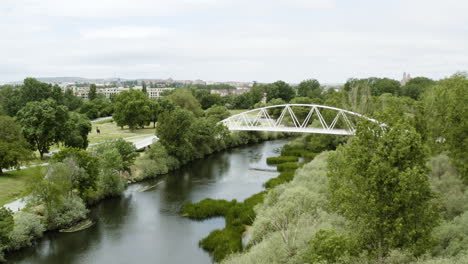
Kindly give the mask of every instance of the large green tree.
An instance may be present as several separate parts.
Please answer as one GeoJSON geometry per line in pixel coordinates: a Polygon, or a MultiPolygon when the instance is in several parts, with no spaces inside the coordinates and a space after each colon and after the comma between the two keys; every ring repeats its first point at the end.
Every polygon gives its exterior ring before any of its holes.
{"type": "Polygon", "coordinates": [[[97,98],[97,88],[95,84],[91,84],[89,89],[88,98],[91,101],[97,98]]]}
{"type": "Polygon", "coordinates": [[[320,98],[321,96],[322,90],[320,86],[320,83],[315,79],[310,79],[308,80],[302,81],[297,87],[297,92],[298,96],[303,97],[316,98],[320,98]]]}
{"type": "Polygon", "coordinates": [[[148,96],[144,93],[138,90],[130,89],[130,91],[124,91],[116,96],[114,99],[114,108],[113,119],[116,121],[117,125],[122,127],[127,126],[132,130],[137,128],[141,128],[148,124],[150,119],[151,114],[150,107],[150,102],[148,96]]]}
{"type": "Polygon", "coordinates": [[[78,113],[74,112],[69,112],[69,120],[65,123],[64,130],[68,132],[65,133],[63,142],[65,146],[86,149],[88,145],[88,135],[91,131],[92,127],[91,123],[87,117],[78,113]]]}
{"type": "Polygon", "coordinates": [[[468,183],[468,154],[467,156],[468,145],[468,75],[459,73],[440,81],[426,90],[422,97],[422,105],[420,113],[417,115],[419,131],[423,134],[427,141],[433,152],[440,152],[448,149],[452,161],[464,178],[468,183]]]}
{"type": "Polygon", "coordinates": [[[161,143],[166,149],[168,153],[176,158],[183,163],[191,159],[194,150],[191,142],[192,132],[191,127],[193,123],[196,120],[194,114],[190,111],[178,107],[172,111],[166,111],[161,114],[158,121],[158,125],[156,129],[156,135],[158,136],[161,143]]]}
{"type": "Polygon", "coordinates": [[[48,152],[51,145],[62,141],[68,132],[64,127],[67,122],[69,117],[67,107],[58,105],[53,99],[46,99],[48,100],[30,102],[17,113],[17,120],[21,127],[24,136],[34,150],[38,150],[42,159],[44,154],[48,152]]]}
{"type": "Polygon", "coordinates": [[[21,132],[21,129],[12,118],[5,116],[0,116],[0,176],[3,168],[18,167],[22,161],[27,160],[31,155],[30,147],[24,138],[21,132]]]}
{"type": "Polygon", "coordinates": [[[97,179],[99,172],[99,161],[97,157],[91,155],[91,154],[84,150],[76,148],[66,148],[53,155],[52,162],[60,162],[65,163],[69,160],[73,160],[79,168],[83,169],[84,171],[75,175],[71,178],[72,188],[77,190],[80,197],[86,202],[92,193],[96,189],[97,179]]]}
{"type": "Polygon", "coordinates": [[[173,93],[168,96],[167,98],[173,102],[178,106],[182,108],[190,111],[195,114],[195,116],[199,117],[203,115],[203,111],[200,104],[196,98],[195,98],[190,90],[186,89],[175,89],[173,93]]]}
{"type": "Polygon", "coordinates": [[[409,97],[416,100],[420,99],[421,96],[427,88],[435,84],[435,81],[431,79],[424,77],[415,77],[408,81],[401,89],[401,95],[409,97]]]}
{"type": "Polygon", "coordinates": [[[357,231],[362,246],[377,256],[384,256],[392,249],[398,248],[412,250],[416,255],[424,252],[431,244],[431,231],[438,221],[438,214],[433,201],[434,195],[431,190],[427,176],[426,155],[420,136],[413,128],[407,125],[397,124],[391,127],[386,126],[382,127],[372,122],[363,122],[357,126],[356,135],[343,147],[339,147],[335,153],[331,153],[329,161],[330,199],[332,207],[351,221],[353,229],[357,231]]]}

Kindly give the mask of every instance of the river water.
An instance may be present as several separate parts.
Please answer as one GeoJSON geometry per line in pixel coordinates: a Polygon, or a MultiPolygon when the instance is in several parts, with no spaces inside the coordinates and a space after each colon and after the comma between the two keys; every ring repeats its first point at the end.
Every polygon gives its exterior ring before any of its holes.
{"type": "Polygon", "coordinates": [[[244,200],[253,194],[263,190],[262,184],[277,174],[274,169],[266,164],[266,158],[270,156],[278,156],[280,148],[288,141],[276,140],[238,148],[214,154],[204,159],[196,161],[159,179],[151,180],[129,186],[122,197],[103,201],[91,209],[90,218],[97,223],[87,230],[74,233],[65,233],[49,232],[33,247],[21,250],[7,256],[8,263],[35,264],[125,264],[156,263],[165,264],[180,263],[203,264],[212,263],[209,254],[198,247],[198,241],[209,234],[212,230],[223,228],[225,224],[223,218],[216,218],[203,221],[195,221],[182,217],[180,210],[185,202],[194,202],[207,198],[244,200]],[[142,188],[155,186],[147,191],[141,192],[142,188]]]}

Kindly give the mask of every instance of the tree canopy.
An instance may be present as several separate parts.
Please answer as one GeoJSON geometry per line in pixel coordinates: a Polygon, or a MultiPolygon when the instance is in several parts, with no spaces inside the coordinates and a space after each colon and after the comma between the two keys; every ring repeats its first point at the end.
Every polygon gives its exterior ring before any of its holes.
{"type": "Polygon", "coordinates": [[[18,112],[17,118],[18,124],[21,125],[23,134],[26,139],[33,148],[39,152],[42,159],[43,155],[48,152],[51,145],[63,141],[68,131],[64,127],[67,122],[69,117],[68,110],[65,106],[58,105],[53,99],[46,99],[48,100],[30,102],[18,112]]]}
{"type": "Polygon", "coordinates": [[[114,109],[113,118],[117,124],[117,125],[122,127],[127,126],[132,130],[140,127],[143,127],[149,123],[151,112],[150,114],[150,110],[149,99],[147,95],[140,91],[132,89],[129,91],[124,91],[117,95],[114,99],[114,109]]]}
{"type": "Polygon", "coordinates": [[[433,201],[434,195],[431,190],[427,176],[426,155],[420,136],[412,127],[402,124],[397,124],[391,127],[382,127],[366,120],[357,127],[356,134],[345,147],[339,147],[336,152],[330,154],[328,175],[330,180],[330,199],[332,207],[349,219],[358,233],[360,241],[364,248],[379,256],[385,256],[392,248],[407,249],[419,254],[423,253],[430,245],[432,228],[438,223],[438,212],[433,201]]]}
{"type": "Polygon", "coordinates": [[[0,176],[3,168],[18,167],[22,161],[26,160],[31,157],[31,153],[29,145],[24,138],[21,132],[21,129],[12,118],[5,116],[0,116],[0,176]]]}

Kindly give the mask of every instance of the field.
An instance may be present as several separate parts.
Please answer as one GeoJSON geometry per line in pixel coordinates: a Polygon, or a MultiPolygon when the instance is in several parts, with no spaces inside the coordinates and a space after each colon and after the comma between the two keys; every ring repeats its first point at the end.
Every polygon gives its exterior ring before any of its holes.
{"type": "MultiPolygon", "coordinates": [[[[122,129],[113,122],[106,121],[108,122],[102,121],[104,122],[92,123],[92,130],[88,137],[90,144],[102,142],[119,138],[124,138],[149,134],[155,135],[155,129],[152,124],[144,128],[131,131],[127,128],[122,129]],[[99,128],[100,132],[99,136],[96,131],[97,128],[99,128]]],[[[143,139],[144,137],[138,138],[143,139]]]]}
{"type": "MultiPolygon", "coordinates": [[[[126,140],[133,142],[146,138],[155,134],[155,130],[152,125],[144,128],[131,131],[128,128],[122,129],[116,126],[114,122],[106,120],[93,124],[92,130],[88,137],[90,144],[102,142],[119,138],[135,137],[126,140]],[[95,132],[97,127],[99,127],[101,133],[99,135],[95,132]],[[143,136],[150,133],[152,135],[143,136]]],[[[29,176],[38,173],[45,173],[45,167],[37,167],[33,168],[29,168],[15,171],[6,172],[4,175],[0,176],[0,206],[13,201],[23,196],[23,193],[29,176]]],[[[48,156],[43,160],[39,160],[39,154],[35,153],[36,158],[23,165],[33,165],[48,162],[48,156]]],[[[53,145],[50,150],[55,150],[59,148],[57,145],[53,145]]]]}
{"type": "Polygon", "coordinates": [[[0,176],[0,206],[13,201],[23,196],[24,194],[25,188],[27,184],[29,176],[39,173],[45,173],[45,167],[32,167],[34,168],[21,169],[23,170],[6,172],[4,175],[0,176]]]}

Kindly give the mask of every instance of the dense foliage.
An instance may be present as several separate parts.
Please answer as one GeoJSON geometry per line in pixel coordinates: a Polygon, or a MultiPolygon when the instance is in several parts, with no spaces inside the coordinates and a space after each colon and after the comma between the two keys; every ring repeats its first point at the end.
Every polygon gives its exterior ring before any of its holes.
{"type": "Polygon", "coordinates": [[[19,167],[22,161],[26,160],[31,157],[31,152],[29,148],[29,145],[24,138],[21,132],[21,129],[12,118],[5,116],[0,116],[0,176],[2,173],[2,168],[19,167]]]}

